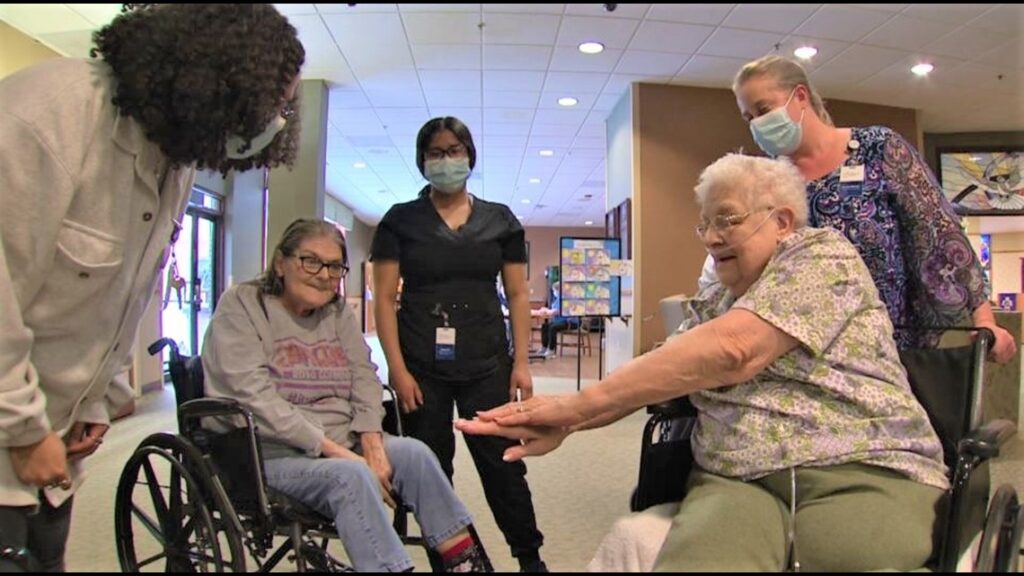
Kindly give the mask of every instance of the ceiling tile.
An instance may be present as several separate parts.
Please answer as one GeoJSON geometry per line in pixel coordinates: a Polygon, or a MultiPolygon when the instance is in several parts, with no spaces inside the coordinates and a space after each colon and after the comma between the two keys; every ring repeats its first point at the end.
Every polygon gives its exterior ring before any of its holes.
{"type": "Polygon", "coordinates": [[[819,4],[739,4],[722,23],[723,26],[743,29],[787,33],[791,32],[804,21],[822,5],[819,4]]]}
{"type": "MultiPolygon", "coordinates": [[[[397,4],[369,4],[363,3],[354,5],[344,4],[315,4],[317,11],[321,14],[353,14],[382,12],[398,12],[397,4]]],[[[289,5],[292,6],[303,6],[301,5],[289,5]]]]}
{"type": "Polygon", "coordinates": [[[969,27],[995,31],[1019,37],[1024,27],[1024,5],[1018,4],[1002,4],[993,8],[966,24],[969,27]]]}
{"type": "Polygon", "coordinates": [[[483,9],[485,13],[493,12],[514,13],[547,14],[562,14],[565,9],[565,4],[483,4],[483,9]]]}
{"type": "Polygon", "coordinates": [[[608,49],[597,55],[589,55],[580,53],[575,47],[560,46],[555,48],[550,63],[549,70],[554,71],[597,72],[612,72],[623,51],[608,49]]]}
{"type": "Polygon", "coordinates": [[[907,16],[928,20],[932,20],[957,24],[963,24],[980,15],[998,5],[996,4],[950,3],[948,4],[911,4],[901,13],[907,16]]]}
{"type": "Polygon", "coordinates": [[[557,45],[577,47],[581,42],[596,41],[604,44],[606,48],[617,49],[625,48],[628,44],[639,24],[639,20],[601,18],[578,16],[566,16],[562,18],[562,22],[557,39],[557,45]]]}
{"type": "Polygon", "coordinates": [[[567,72],[560,72],[552,71],[547,74],[543,87],[544,91],[556,91],[560,90],[569,91],[578,91],[584,93],[600,93],[608,79],[609,75],[605,73],[567,72]]]}
{"type": "Polygon", "coordinates": [[[535,91],[491,91],[489,90],[484,92],[484,106],[489,108],[491,107],[520,108],[533,110],[537,106],[541,92],[535,91]]]}
{"type": "Polygon", "coordinates": [[[397,4],[398,10],[404,13],[431,12],[463,12],[480,13],[481,4],[457,4],[397,4]]]}
{"type": "Polygon", "coordinates": [[[1015,39],[1009,41],[994,49],[977,56],[975,59],[979,62],[1003,68],[1007,68],[1019,70],[1024,70],[1024,40],[1019,36],[1015,39]]]}
{"type": "Polygon", "coordinates": [[[539,91],[543,88],[546,74],[542,71],[486,70],[484,74],[484,91],[503,91],[507,90],[518,91],[539,91]]]}
{"type": "MultiPolygon", "coordinates": [[[[413,44],[480,44],[479,13],[453,12],[422,12],[410,13],[403,9],[401,15],[409,41],[413,44]]],[[[393,36],[386,39],[392,42],[397,37],[393,36]]]]}
{"type": "Polygon", "coordinates": [[[559,30],[560,16],[534,14],[530,15],[512,14],[486,14],[483,35],[485,44],[540,45],[554,45],[559,30]]]}
{"type": "Polygon", "coordinates": [[[730,87],[734,76],[748,60],[742,59],[697,55],[696,54],[670,82],[676,84],[706,86],[730,87]]]}
{"type": "Polygon", "coordinates": [[[796,36],[790,35],[780,43],[779,53],[791,58],[795,49],[805,46],[812,46],[818,50],[818,54],[808,61],[795,58],[808,71],[812,70],[833,58],[851,46],[848,42],[821,39],[804,36],[796,36]]]}
{"type": "Polygon", "coordinates": [[[436,90],[474,90],[479,92],[481,84],[481,72],[473,70],[420,70],[419,75],[420,84],[425,91],[436,90]]]}
{"type": "Polygon", "coordinates": [[[547,70],[552,51],[552,47],[536,46],[485,45],[483,66],[484,70],[515,70],[522,71],[537,70],[542,71],[547,70]]]}
{"type": "Polygon", "coordinates": [[[1005,43],[1005,38],[997,34],[978,33],[977,30],[965,27],[961,27],[923,46],[923,50],[931,53],[948,56],[961,57],[971,59],[979,56],[1005,43]]]}
{"type": "Polygon", "coordinates": [[[370,103],[362,91],[351,90],[331,89],[329,96],[329,108],[343,110],[347,109],[370,108],[370,103]]]}
{"type": "Polygon", "coordinates": [[[646,20],[654,20],[712,25],[719,25],[733,8],[735,4],[654,4],[646,16],[646,20]]]}
{"type": "Polygon", "coordinates": [[[610,12],[603,8],[603,4],[577,4],[566,4],[566,14],[586,16],[593,16],[611,18],[642,19],[648,12],[650,4],[635,4],[631,3],[623,4],[618,4],[615,10],[610,12]]]}
{"type": "Polygon", "coordinates": [[[863,44],[908,50],[917,50],[934,39],[948,33],[956,28],[955,24],[930,20],[922,20],[901,15],[897,15],[860,40],[863,44]]]}
{"type": "Polygon", "coordinates": [[[535,115],[534,121],[535,126],[539,124],[550,124],[579,126],[583,122],[587,115],[588,111],[584,110],[562,110],[538,109],[535,115]]]}
{"type": "Polygon", "coordinates": [[[469,107],[475,106],[479,108],[482,104],[481,93],[467,90],[453,89],[455,90],[424,90],[428,106],[432,109],[436,107],[450,106],[469,107]]]}
{"type": "Polygon", "coordinates": [[[641,24],[629,45],[629,50],[644,50],[688,54],[695,53],[713,31],[715,27],[690,24],[673,23],[647,20],[641,24]]]}
{"type": "Polygon", "coordinates": [[[416,67],[420,69],[437,70],[474,70],[480,68],[481,60],[480,44],[412,44],[411,49],[416,67]]]}
{"type": "Polygon", "coordinates": [[[527,127],[532,123],[535,112],[535,108],[525,109],[488,107],[484,109],[484,118],[486,122],[510,122],[525,123],[527,127]]]}
{"type": "Polygon", "coordinates": [[[393,38],[404,38],[404,29],[397,13],[367,13],[363,14],[326,15],[322,17],[331,34],[340,48],[353,71],[361,81],[366,76],[399,68],[413,68],[413,62],[408,48],[405,42],[395,42],[393,38]]]}
{"type": "Polygon", "coordinates": [[[815,70],[811,74],[811,80],[830,79],[853,83],[859,82],[907,57],[906,52],[886,48],[882,48],[860,45],[854,45],[846,51],[815,70]]]}
{"type": "Polygon", "coordinates": [[[32,4],[6,4],[0,6],[0,18],[22,31],[31,34],[46,34],[94,29],[92,23],[65,4],[36,5],[32,4]]]}
{"type": "Polygon", "coordinates": [[[412,107],[427,106],[421,90],[416,91],[396,89],[367,89],[366,94],[373,107],[412,107]]]}
{"type": "Polygon", "coordinates": [[[107,25],[115,18],[121,14],[122,4],[65,4],[70,8],[94,25],[96,27],[101,27],[107,25]]]}
{"type": "Polygon", "coordinates": [[[689,59],[689,55],[642,51],[636,50],[626,50],[615,69],[615,74],[630,74],[660,76],[674,76],[689,59]]]}
{"type": "Polygon", "coordinates": [[[611,76],[604,90],[604,95],[613,95],[617,99],[626,93],[632,83],[638,82],[653,83],[668,83],[672,78],[674,73],[666,75],[630,74],[620,74],[616,73],[611,76]]]}
{"type": "Polygon", "coordinates": [[[817,11],[795,30],[796,34],[826,39],[850,41],[856,41],[877,28],[893,16],[892,13],[838,5],[827,4],[817,11]]]}
{"type": "Polygon", "coordinates": [[[91,32],[86,30],[39,34],[36,36],[50,47],[55,49],[60,53],[69,57],[88,58],[93,45],[91,32]]]}
{"type": "Polygon", "coordinates": [[[700,49],[699,55],[754,59],[770,53],[776,44],[781,42],[783,34],[741,30],[720,27],[712,34],[700,49]]]}

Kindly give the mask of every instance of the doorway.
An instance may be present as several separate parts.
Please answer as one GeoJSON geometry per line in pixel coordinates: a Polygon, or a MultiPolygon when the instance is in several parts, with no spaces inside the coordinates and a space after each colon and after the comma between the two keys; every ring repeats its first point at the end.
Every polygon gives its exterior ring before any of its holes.
{"type": "MultiPolygon", "coordinates": [[[[205,334],[217,300],[222,290],[222,240],[223,202],[218,195],[194,187],[188,207],[181,223],[181,230],[177,241],[174,245],[164,272],[164,286],[161,305],[162,336],[173,339],[177,344],[180,353],[184,355],[195,355],[201,351],[205,334]]],[[[164,351],[164,360],[169,359],[169,350],[164,351]]]]}

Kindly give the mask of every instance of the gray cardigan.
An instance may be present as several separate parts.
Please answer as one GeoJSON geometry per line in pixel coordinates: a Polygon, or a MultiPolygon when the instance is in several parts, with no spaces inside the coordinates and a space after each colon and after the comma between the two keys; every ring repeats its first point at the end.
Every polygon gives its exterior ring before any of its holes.
{"type": "Polygon", "coordinates": [[[382,386],[354,313],[341,302],[329,304],[314,313],[316,328],[308,333],[311,338],[324,334],[324,323],[330,323],[329,335],[337,335],[344,357],[340,380],[344,382],[343,393],[329,396],[307,404],[292,403],[280,394],[270,374],[270,369],[275,353],[275,340],[282,337],[273,333],[271,318],[286,313],[274,296],[260,296],[260,289],[252,283],[234,285],[222,297],[208,327],[202,352],[206,397],[234,398],[251,410],[260,432],[266,458],[303,453],[318,458],[324,436],[349,448],[355,447],[360,432],[381,432],[384,414],[382,386]]]}

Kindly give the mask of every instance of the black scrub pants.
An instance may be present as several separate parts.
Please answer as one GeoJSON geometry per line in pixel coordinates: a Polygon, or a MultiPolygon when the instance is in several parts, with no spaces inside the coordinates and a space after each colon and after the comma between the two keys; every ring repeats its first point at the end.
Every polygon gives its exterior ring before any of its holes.
{"type": "MultiPolygon", "coordinates": [[[[471,419],[479,412],[508,403],[511,362],[502,364],[492,376],[479,380],[460,382],[439,381],[410,367],[410,371],[423,392],[424,404],[417,411],[403,416],[407,434],[427,444],[437,456],[444,471],[451,482],[454,470],[455,439],[452,421],[452,405],[456,405],[460,417],[471,419]]],[[[537,551],[543,543],[543,534],[538,530],[530,491],[525,476],[527,471],[524,462],[506,462],[502,460],[505,449],[518,443],[513,440],[492,436],[463,435],[480,477],[487,501],[499,528],[503,533],[514,557],[537,551]]]]}
{"type": "Polygon", "coordinates": [[[0,551],[15,552],[26,548],[31,556],[18,562],[10,558],[0,559],[0,572],[6,573],[19,572],[65,572],[64,557],[67,538],[69,533],[73,498],[68,499],[59,508],[53,508],[40,493],[40,505],[35,513],[32,507],[16,507],[0,506],[0,551]]]}

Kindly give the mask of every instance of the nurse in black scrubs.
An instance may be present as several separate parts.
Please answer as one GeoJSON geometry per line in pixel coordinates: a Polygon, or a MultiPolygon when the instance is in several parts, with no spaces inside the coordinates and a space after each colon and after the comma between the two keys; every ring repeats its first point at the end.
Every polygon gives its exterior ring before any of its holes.
{"type": "MultiPolygon", "coordinates": [[[[391,383],[397,390],[408,433],[431,447],[451,480],[455,445],[451,406],[457,406],[460,417],[471,418],[478,412],[532,396],[532,381],[528,367],[530,316],[526,275],[527,258],[523,228],[507,206],[476,198],[467,191],[466,182],[476,162],[476,152],[469,129],[457,118],[444,117],[427,121],[417,136],[417,167],[428,182],[416,200],[394,205],[379,224],[370,254],[374,263],[375,313],[378,334],[388,363],[391,383]],[[496,288],[496,277],[500,273],[507,293],[513,336],[512,356],[496,288]],[[403,280],[401,299],[396,311],[400,276],[403,280]]],[[[538,554],[544,536],[538,531],[524,463],[502,461],[503,453],[514,441],[488,436],[464,437],[481,479],[487,501],[498,525],[523,571],[547,571],[538,554]]]]}

